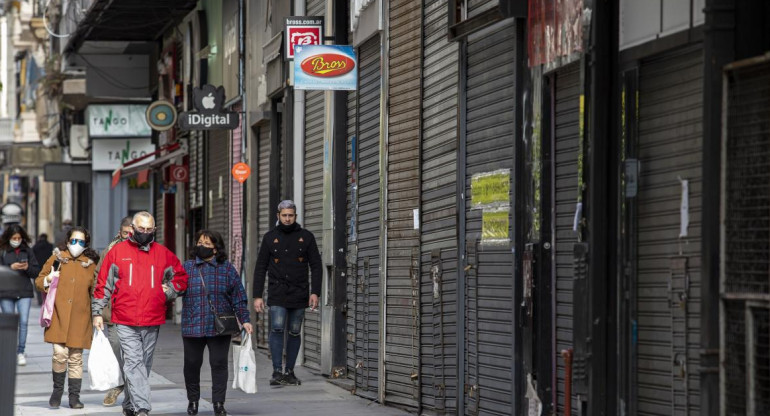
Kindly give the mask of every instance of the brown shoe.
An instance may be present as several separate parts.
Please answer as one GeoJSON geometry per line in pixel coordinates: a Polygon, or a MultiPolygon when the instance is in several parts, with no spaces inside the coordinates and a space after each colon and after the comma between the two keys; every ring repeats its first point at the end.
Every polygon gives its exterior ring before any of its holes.
{"type": "Polygon", "coordinates": [[[103,406],[113,406],[116,402],[119,395],[123,392],[124,386],[119,386],[108,390],[108,391],[103,401],[103,406]]]}

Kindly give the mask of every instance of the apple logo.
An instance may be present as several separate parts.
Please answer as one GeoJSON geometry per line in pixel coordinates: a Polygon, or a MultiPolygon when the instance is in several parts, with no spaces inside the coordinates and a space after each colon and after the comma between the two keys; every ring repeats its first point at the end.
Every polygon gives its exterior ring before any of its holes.
{"type": "Polygon", "coordinates": [[[203,97],[201,102],[202,102],[203,109],[204,108],[208,110],[215,108],[215,99],[212,92],[209,92],[208,96],[203,97]]]}

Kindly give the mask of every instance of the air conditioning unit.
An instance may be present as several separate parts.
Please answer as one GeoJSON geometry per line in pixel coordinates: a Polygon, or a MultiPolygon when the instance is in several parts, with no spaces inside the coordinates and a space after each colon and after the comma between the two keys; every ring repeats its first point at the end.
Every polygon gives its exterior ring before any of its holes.
{"type": "Polygon", "coordinates": [[[69,133],[69,151],[71,159],[87,159],[89,156],[89,139],[87,125],[72,125],[69,133]]]}

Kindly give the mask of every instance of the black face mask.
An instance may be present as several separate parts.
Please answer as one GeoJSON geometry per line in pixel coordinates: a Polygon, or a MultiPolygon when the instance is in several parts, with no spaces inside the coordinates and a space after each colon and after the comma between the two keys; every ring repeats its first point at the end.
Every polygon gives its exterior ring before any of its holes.
{"type": "Polygon", "coordinates": [[[133,236],[134,241],[138,243],[141,246],[146,246],[154,240],[154,232],[148,233],[143,233],[136,231],[134,231],[133,236]]]}
{"type": "Polygon", "coordinates": [[[210,258],[214,256],[214,248],[207,247],[199,245],[195,247],[195,255],[200,258],[205,260],[210,258]]]}

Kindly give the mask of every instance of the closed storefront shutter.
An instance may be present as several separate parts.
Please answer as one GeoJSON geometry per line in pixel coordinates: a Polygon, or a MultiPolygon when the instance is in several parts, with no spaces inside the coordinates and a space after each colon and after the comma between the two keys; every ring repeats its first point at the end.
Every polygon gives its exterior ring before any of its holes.
{"type": "MultiPolygon", "coordinates": [[[[580,114],[580,65],[575,63],[558,71],[555,76],[554,135],[553,188],[555,211],[553,221],[553,227],[555,232],[554,243],[554,268],[556,283],[554,293],[556,308],[554,327],[556,335],[556,353],[573,347],[573,247],[577,240],[577,232],[573,229],[578,193],[579,120],[580,114]]],[[[557,394],[559,414],[563,411],[565,400],[565,368],[563,359],[557,359],[557,394]]]]}
{"type": "Polygon", "coordinates": [[[457,388],[456,373],[456,336],[457,228],[457,212],[456,205],[457,183],[458,44],[447,40],[446,0],[427,0],[424,5],[423,74],[423,99],[422,130],[420,231],[421,268],[420,329],[421,339],[420,374],[422,409],[431,414],[453,414],[456,407],[457,388]]]}
{"type": "Polygon", "coordinates": [[[756,60],[752,65],[742,61],[728,70],[724,130],[726,134],[723,183],[723,233],[722,316],[723,327],[721,359],[722,399],[728,415],[770,414],[770,360],[767,355],[770,350],[770,282],[768,278],[770,271],[770,209],[770,125],[770,62],[756,60]]]}
{"type": "MultiPolygon", "coordinates": [[[[260,245],[262,238],[270,229],[274,210],[269,205],[270,167],[270,124],[266,123],[258,126],[257,150],[258,154],[257,169],[257,178],[255,178],[258,182],[257,191],[258,239],[260,245]]],[[[270,330],[269,325],[269,317],[267,312],[257,314],[256,342],[258,347],[267,348],[270,330]]],[[[265,285],[263,298],[267,298],[267,279],[265,279],[265,285]]]]}
{"type": "Polygon", "coordinates": [[[357,201],[357,152],[356,147],[357,141],[356,136],[357,92],[351,90],[348,94],[347,141],[347,167],[346,220],[347,264],[348,268],[346,290],[347,288],[347,306],[348,312],[346,318],[346,365],[348,378],[357,380],[356,357],[358,353],[357,347],[358,343],[356,330],[358,321],[359,295],[359,285],[356,249],[357,201]]]}
{"type": "MultiPolygon", "coordinates": [[[[324,91],[305,91],[305,145],[304,168],[304,211],[303,226],[315,235],[319,250],[323,250],[322,226],[323,216],[322,206],[323,194],[323,141],[325,114],[324,99],[324,91]]],[[[321,357],[321,308],[305,314],[303,345],[305,365],[315,369],[320,369],[321,357]]],[[[307,16],[323,16],[325,9],[325,0],[308,0],[306,6],[307,16]]]]}
{"type": "MultiPolygon", "coordinates": [[[[241,272],[243,253],[243,224],[245,220],[243,206],[244,202],[243,197],[244,185],[240,183],[230,174],[228,176],[231,196],[229,214],[230,242],[229,259],[239,273],[241,272]]],[[[239,127],[232,131],[231,152],[231,163],[227,165],[230,166],[241,161],[243,133],[242,125],[239,123],[239,127]]],[[[241,112],[241,106],[237,105],[232,107],[232,111],[237,112],[241,112]]]]}
{"type": "Polygon", "coordinates": [[[208,197],[206,209],[206,223],[209,230],[218,232],[223,236],[225,247],[229,247],[230,215],[229,208],[230,158],[230,132],[223,130],[209,132],[207,153],[208,161],[207,179],[208,183],[208,197]]]}
{"type": "MultiPolygon", "coordinates": [[[[164,209],[163,194],[159,192],[157,195],[157,198],[154,203],[154,215],[156,230],[155,236],[155,240],[160,244],[164,244],[164,209]]],[[[159,174],[155,176],[158,178],[162,178],[163,177],[159,174]]]]}
{"type": "MultiPolygon", "coordinates": [[[[513,266],[510,242],[510,225],[502,230],[506,243],[488,243],[482,240],[482,233],[487,231],[482,224],[483,210],[472,208],[473,201],[481,201],[484,195],[472,193],[471,182],[472,176],[506,169],[508,183],[513,166],[515,99],[515,31],[512,22],[503,22],[469,37],[467,67],[467,134],[466,157],[465,193],[471,197],[466,199],[466,236],[459,236],[466,241],[465,313],[466,377],[465,414],[507,415],[511,414],[511,404],[513,350],[511,346],[514,326],[513,306],[511,300],[513,289],[513,266]]],[[[494,201],[509,204],[509,196],[494,201]]]]}
{"type": "Polygon", "coordinates": [[[390,3],[390,34],[391,38],[389,91],[387,173],[387,248],[386,337],[385,402],[416,408],[419,400],[418,356],[419,352],[419,230],[415,228],[414,210],[419,208],[420,119],[420,41],[421,3],[409,0],[399,0],[390,3]]]}
{"type": "Polygon", "coordinates": [[[352,244],[356,246],[351,251],[357,254],[357,292],[354,296],[355,336],[354,356],[355,364],[354,376],[357,393],[375,399],[378,392],[379,322],[380,296],[379,262],[380,240],[380,177],[379,168],[380,72],[380,37],[374,37],[359,47],[359,86],[356,103],[356,157],[358,176],[357,207],[352,208],[357,212],[356,228],[357,238],[352,244]]]}
{"type": "Polygon", "coordinates": [[[635,354],[636,412],[647,415],[699,414],[699,337],[700,293],[702,154],[702,99],[703,73],[702,46],[674,51],[642,61],[639,74],[638,156],[641,166],[638,197],[637,236],[638,258],[635,288],[636,308],[635,321],[637,344],[635,354]],[[688,218],[684,218],[681,209],[684,194],[689,201],[688,218]],[[689,221],[689,227],[681,227],[682,220],[689,221]]]}

